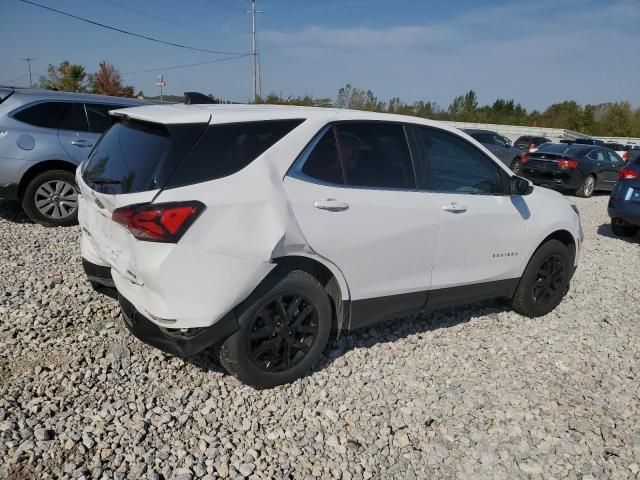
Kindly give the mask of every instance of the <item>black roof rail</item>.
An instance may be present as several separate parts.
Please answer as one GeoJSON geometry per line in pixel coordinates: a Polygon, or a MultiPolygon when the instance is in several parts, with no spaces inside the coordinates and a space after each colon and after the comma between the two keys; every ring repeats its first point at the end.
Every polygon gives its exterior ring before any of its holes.
{"type": "Polygon", "coordinates": [[[185,104],[189,105],[192,104],[217,104],[221,102],[204,94],[197,92],[184,92],[185,100],[185,104]]]}

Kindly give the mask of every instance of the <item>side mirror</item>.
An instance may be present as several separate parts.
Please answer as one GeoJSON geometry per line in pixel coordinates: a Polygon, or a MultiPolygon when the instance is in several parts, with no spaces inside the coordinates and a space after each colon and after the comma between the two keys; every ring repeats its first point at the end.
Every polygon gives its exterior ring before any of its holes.
{"type": "Polygon", "coordinates": [[[510,190],[510,195],[517,195],[521,196],[528,195],[533,192],[533,184],[528,180],[522,177],[516,176],[511,177],[510,190]]]}

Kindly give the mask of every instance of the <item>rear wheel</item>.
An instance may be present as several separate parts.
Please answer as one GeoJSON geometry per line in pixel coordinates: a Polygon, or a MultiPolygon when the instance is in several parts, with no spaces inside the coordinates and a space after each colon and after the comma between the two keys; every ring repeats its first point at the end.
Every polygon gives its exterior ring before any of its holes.
{"type": "Polygon", "coordinates": [[[635,226],[631,225],[625,223],[619,219],[612,219],[611,223],[611,227],[613,232],[616,236],[625,237],[631,237],[636,235],[640,231],[640,227],[635,226]]]}
{"type": "Polygon", "coordinates": [[[292,271],[281,275],[272,285],[265,288],[259,288],[240,308],[239,318],[240,330],[225,340],[220,347],[220,361],[226,370],[244,383],[257,388],[267,388],[291,382],[305,374],[319,358],[328,341],[331,327],[331,308],[329,298],[324,288],[313,276],[301,271],[292,271]]]}
{"type": "Polygon", "coordinates": [[[557,240],[549,240],[538,249],[531,259],[521,279],[517,290],[512,300],[512,308],[517,312],[528,317],[536,317],[545,315],[550,312],[559,304],[567,290],[571,274],[571,259],[567,247],[557,240]]]}
{"type": "Polygon", "coordinates": [[[581,186],[575,192],[576,196],[580,197],[587,198],[591,197],[594,192],[596,183],[596,178],[592,175],[588,175],[585,179],[581,186]]]}
{"type": "Polygon", "coordinates": [[[22,201],[23,211],[35,222],[45,226],[68,226],[77,224],[77,215],[78,201],[74,173],[62,170],[50,170],[37,175],[26,187],[22,201]]]}

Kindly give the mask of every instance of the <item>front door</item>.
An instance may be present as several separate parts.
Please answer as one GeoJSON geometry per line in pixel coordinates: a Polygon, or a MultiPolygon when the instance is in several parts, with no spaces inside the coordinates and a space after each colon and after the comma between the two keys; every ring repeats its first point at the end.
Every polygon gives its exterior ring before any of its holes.
{"type": "Polygon", "coordinates": [[[526,204],[526,197],[512,196],[506,194],[510,177],[503,169],[474,146],[458,136],[435,128],[415,127],[416,143],[422,159],[427,190],[431,192],[439,210],[439,233],[436,258],[433,266],[429,306],[438,307],[464,299],[470,301],[497,296],[511,287],[519,273],[525,243],[527,223],[530,213],[526,204]]]}
{"type": "Polygon", "coordinates": [[[293,210],[311,249],[340,268],[348,283],[351,299],[351,327],[372,323],[385,318],[418,312],[425,303],[436,248],[439,211],[428,193],[417,191],[413,162],[409,152],[405,128],[399,124],[376,122],[342,122],[326,128],[306,150],[285,180],[285,187],[292,204],[293,210]]]}

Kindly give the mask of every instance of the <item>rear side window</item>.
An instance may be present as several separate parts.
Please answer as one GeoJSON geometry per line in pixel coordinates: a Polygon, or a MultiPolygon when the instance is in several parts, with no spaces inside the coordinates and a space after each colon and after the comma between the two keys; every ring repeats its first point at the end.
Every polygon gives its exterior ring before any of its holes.
{"type": "Polygon", "coordinates": [[[163,163],[165,156],[169,153],[170,137],[168,130],[161,125],[130,121],[122,121],[116,123],[102,138],[90,158],[84,173],[84,179],[96,190],[103,193],[116,194],[138,192],[150,189],[157,166],[163,163]]]}
{"type": "Polygon", "coordinates": [[[225,124],[209,126],[201,138],[190,153],[178,167],[168,182],[167,187],[174,187],[209,181],[229,176],[243,169],[304,121],[300,119],[293,120],[281,120],[237,123],[238,124],[225,124]]]}
{"type": "Polygon", "coordinates": [[[88,132],[89,130],[84,104],[80,103],[71,103],[59,126],[59,129],[69,131],[88,132]]]}
{"type": "Polygon", "coordinates": [[[61,120],[68,110],[69,104],[62,102],[43,102],[31,105],[13,114],[13,118],[17,120],[34,126],[48,128],[57,129],[61,120]]]}
{"type": "Polygon", "coordinates": [[[403,126],[398,124],[372,123],[347,123],[336,125],[335,129],[341,162],[343,167],[346,185],[363,187],[409,189],[416,188],[415,175],[403,126]]]}
{"type": "Polygon", "coordinates": [[[417,138],[419,147],[421,151],[428,183],[427,189],[432,191],[474,194],[500,194],[504,193],[501,170],[495,163],[470,144],[451,134],[434,129],[422,128],[417,128],[417,138]]]}
{"type": "Polygon", "coordinates": [[[386,189],[415,189],[416,185],[414,170],[404,130],[403,125],[378,122],[359,123],[355,122],[338,123],[329,129],[323,136],[306,159],[300,171],[305,175],[325,183],[359,187],[386,189]]]}
{"type": "Polygon", "coordinates": [[[88,118],[90,132],[100,134],[105,132],[113,123],[114,119],[107,112],[124,107],[116,105],[92,104],[87,103],[85,105],[88,118]]]}
{"type": "Polygon", "coordinates": [[[336,184],[344,184],[344,178],[335,135],[333,128],[329,128],[321,138],[307,158],[301,170],[303,174],[325,183],[336,184]]]}

